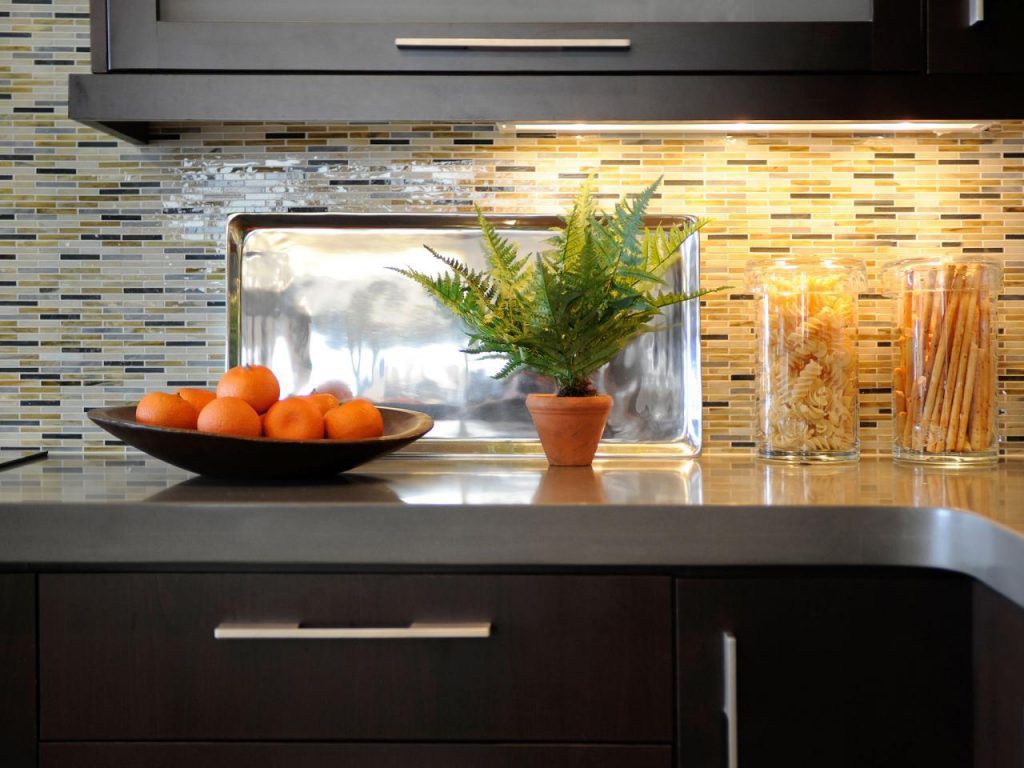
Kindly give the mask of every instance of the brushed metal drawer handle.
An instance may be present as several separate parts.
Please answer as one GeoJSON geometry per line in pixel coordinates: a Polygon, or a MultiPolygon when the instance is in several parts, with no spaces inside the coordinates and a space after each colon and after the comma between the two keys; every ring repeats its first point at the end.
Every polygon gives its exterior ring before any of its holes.
{"type": "Polygon", "coordinates": [[[548,50],[590,50],[594,49],[615,50],[628,50],[631,46],[631,40],[627,38],[489,38],[446,38],[409,37],[395,39],[395,45],[400,49],[465,49],[488,50],[515,49],[548,50]]]}
{"type": "Polygon", "coordinates": [[[214,628],[214,638],[218,640],[320,640],[403,639],[446,639],[489,638],[491,633],[491,622],[476,623],[414,623],[406,627],[341,627],[337,628],[313,627],[303,627],[296,623],[224,623],[214,628]]]}
{"type": "Polygon", "coordinates": [[[969,25],[972,26],[984,21],[984,0],[969,0],[969,25]]]}
{"type": "Polygon", "coordinates": [[[723,710],[727,723],[727,768],[738,768],[738,728],[737,705],[737,667],[736,658],[737,642],[735,636],[726,631],[723,635],[723,710]]]}

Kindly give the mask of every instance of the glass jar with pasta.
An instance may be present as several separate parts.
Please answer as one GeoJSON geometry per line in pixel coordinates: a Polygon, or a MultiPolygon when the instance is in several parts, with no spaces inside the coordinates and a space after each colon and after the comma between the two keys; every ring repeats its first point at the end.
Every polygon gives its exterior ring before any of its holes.
{"type": "Polygon", "coordinates": [[[747,264],[748,283],[758,299],[757,342],[757,451],[762,458],[787,461],[845,461],[859,458],[857,348],[857,297],[867,287],[864,266],[855,260],[842,258],[788,257],[753,261],[747,264]]]}
{"type": "Polygon", "coordinates": [[[991,259],[958,257],[926,258],[901,259],[882,270],[887,293],[895,298],[895,335],[893,343],[893,456],[897,460],[955,465],[991,464],[999,459],[996,423],[996,299],[1002,276],[1001,264],[991,259]]]}

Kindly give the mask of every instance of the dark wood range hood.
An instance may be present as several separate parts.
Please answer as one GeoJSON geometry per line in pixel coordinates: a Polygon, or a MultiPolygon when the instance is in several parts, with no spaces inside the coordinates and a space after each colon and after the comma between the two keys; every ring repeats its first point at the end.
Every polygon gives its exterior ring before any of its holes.
{"type": "Polygon", "coordinates": [[[411,0],[383,0],[338,4],[320,0],[293,0],[284,6],[269,0],[92,0],[92,74],[70,76],[69,117],[132,141],[146,142],[151,124],[202,121],[528,121],[991,120],[1024,118],[1024,64],[1016,31],[1024,27],[1024,5],[1014,0],[786,0],[732,3],[730,20],[718,18],[712,2],[693,0],[698,9],[681,12],[667,0],[645,0],[633,4],[601,0],[567,0],[546,11],[539,1],[531,12],[546,20],[521,21],[501,3],[434,0],[426,10],[411,0]],[[460,22],[468,8],[480,17],[460,22]]]}

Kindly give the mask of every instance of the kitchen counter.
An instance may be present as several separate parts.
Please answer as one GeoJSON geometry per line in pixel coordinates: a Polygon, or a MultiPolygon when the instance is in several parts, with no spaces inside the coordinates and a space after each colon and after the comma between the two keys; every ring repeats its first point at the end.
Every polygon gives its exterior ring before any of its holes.
{"type": "Polygon", "coordinates": [[[322,484],[245,486],[208,480],[144,457],[115,460],[54,457],[0,471],[0,568],[110,568],[405,569],[432,567],[514,570],[557,567],[612,568],[794,566],[925,567],[967,573],[1024,607],[1024,461],[1010,459],[993,468],[955,471],[895,464],[886,457],[866,457],[858,463],[827,466],[789,466],[764,463],[748,457],[707,456],[689,460],[600,459],[592,468],[548,469],[541,459],[439,459],[389,456],[322,484]]]}

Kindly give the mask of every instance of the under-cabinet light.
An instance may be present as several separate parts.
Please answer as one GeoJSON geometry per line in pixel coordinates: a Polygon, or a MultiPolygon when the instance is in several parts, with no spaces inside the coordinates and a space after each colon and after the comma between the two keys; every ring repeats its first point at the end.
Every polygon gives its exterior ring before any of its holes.
{"type": "Polygon", "coordinates": [[[502,126],[519,131],[536,131],[585,134],[590,133],[630,133],[634,132],[671,133],[768,133],[789,132],[812,133],[857,133],[932,132],[936,133],[957,132],[979,132],[989,127],[991,122],[965,121],[888,121],[854,122],[841,121],[751,122],[651,122],[581,122],[577,123],[559,122],[526,122],[502,126]]]}

